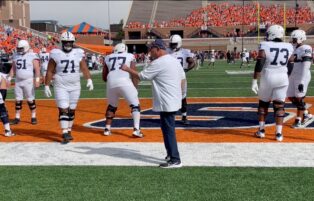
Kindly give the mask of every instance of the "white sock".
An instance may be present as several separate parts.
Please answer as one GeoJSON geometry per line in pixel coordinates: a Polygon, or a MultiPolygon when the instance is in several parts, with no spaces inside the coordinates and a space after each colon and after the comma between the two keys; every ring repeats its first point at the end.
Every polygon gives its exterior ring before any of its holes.
{"type": "Polygon", "coordinates": [[[259,129],[262,130],[263,130],[265,126],[265,122],[264,121],[260,121],[259,124],[259,129]]]}
{"type": "Polygon", "coordinates": [[[182,113],[182,116],[187,116],[187,112],[183,112],[185,113],[182,113]]]}
{"type": "Polygon", "coordinates": [[[5,131],[6,130],[12,130],[10,129],[10,125],[11,124],[8,123],[4,124],[5,131]]]}
{"type": "Polygon", "coordinates": [[[36,118],[36,110],[32,110],[31,115],[32,118],[36,118]]]}
{"type": "Polygon", "coordinates": [[[20,119],[20,116],[21,110],[16,110],[16,116],[14,116],[18,119],[20,119]]]}
{"type": "Polygon", "coordinates": [[[62,133],[67,133],[68,131],[68,129],[62,129],[62,133]]]}
{"type": "Polygon", "coordinates": [[[276,125],[276,133],[280,133],[281,135],[282,131],[282,125],[276,125]]]}
{"type": "Polygon", "coordinates": [[[140,112],[136,111],[134,111],[133,113],[132,111],[132,116],[134,124],[134,129],[135,127],[138,131],[140,127],[140,112]]]}
{"type": "Polygon", "coordinates": [[[305,110],[304,112],[304,116],[307,116],[309,114],[308,110],[305,110]]]}
{"type": "Polygon", "coordinates": [[[112,125],[106,125],[105,128],[108,128],[106,129],[110,130],[111,126],[112,125]]]}
{"type": "Polygon", "coordinates": [[[74,120],[70,121],[68,123],[68,131],[71,131],[74,121],[74,120]]]}

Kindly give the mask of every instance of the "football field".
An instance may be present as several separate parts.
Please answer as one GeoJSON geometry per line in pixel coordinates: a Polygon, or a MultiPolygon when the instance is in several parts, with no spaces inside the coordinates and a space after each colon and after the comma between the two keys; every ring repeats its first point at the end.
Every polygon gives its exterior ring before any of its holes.
{"type": "MultiPolygon", "coordinates": [[[[240,69],[240,63],[227,65],[226,61],[217,61],[215,67],[208,67],[206,62],[199,70],[192,70],[187,74],[189,111],[191,124],[188,128],[177,122],[177,137],[184,167],[180,169],[159,169],[157,164],[162,162],[165,155],[161,131],[158,127],[158,115],[151,111],[151,87],[149,82],[142,82],[139,87],[139,93],[142,111],[142,126],[145,137],[141,139],[131,137],[131,128],[130,109],[122,99],[117,112],[117,117],[114,121],[113,135],[108,137],[102,135],[106,105],[106,88],[100,74],[93,75],[95,90],[90,92],[86,88],[86,81],[82,81],[82,92],[76,115],[75,124],[73,130],[74,142],[67,145],[60,145],[61,137],[57,119],[58,113],[54,101],[45,99],[42,86],[36,91],[39,125],[30,126],[28,108],[24,101],[21,125],[11,126],[18,136],[10,138],[0,137],[0,182],[1,186],[0,200],[135,200],[282,200],[313,200],[314,170],[314,123],[311,122],[301,129],[290,129],[296,111],[291,104],[287,104],[284,132],[285,140],[281,143],[275,142],[272,109],[268,115],[265,140],[252,137],[258,123],[256,114],[257,98],[251,89],[253,65],[240,69]]],[[[8,92],[8,108],[10,117],[14,117],[13,89],[8,92]]],[[[309,109],[313,114],[314,97],[308,97],[309,109]]],[[[308,96],[313,96],[314,91],[313,83],[309,85],[308,96]]]]}

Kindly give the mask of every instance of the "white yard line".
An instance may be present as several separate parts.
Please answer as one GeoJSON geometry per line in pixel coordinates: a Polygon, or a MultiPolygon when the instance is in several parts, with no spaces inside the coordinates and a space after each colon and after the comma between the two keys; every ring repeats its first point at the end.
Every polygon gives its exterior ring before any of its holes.
{"type": "MultiPolygon", "coordinates": [[[[49,165],[55,166],[64,165],[101,166],[158,166],[158,164],[164,162],[165,152],[163,143],[70,143],[66,145],[62,145],[58,143],[30,143],[0,143],[0,165],[32,165],[36,166],[49,165]]],[[[184,166],[214,166],[237,167],[314,167],[314,143],[179,143],[179,149],[184,166]]]]}

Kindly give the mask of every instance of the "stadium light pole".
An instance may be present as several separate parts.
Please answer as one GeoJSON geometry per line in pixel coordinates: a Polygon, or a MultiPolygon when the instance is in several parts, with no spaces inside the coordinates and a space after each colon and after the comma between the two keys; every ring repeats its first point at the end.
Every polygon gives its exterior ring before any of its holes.
{"type": "Polygon", "coordinates": [[[299,6],[297,0],[295,0],[295,29],[297,26],[297,22],[298,8],[299,6]]]}
{"type": "Polygon", "coordinates": [[[110,1],[108,0],[107,3],[108,3],[107,7],[108,15],[108,20],[109,30],[108,28],[109,32],[109,36],[108,34],[109,40],[110,43],[111,39],[111,35],[110,20],[110,1]]]}
{"type": "Polygon", "coordinates": [[[243,38],[244,32],[244,0],[242,0],[242,37],[241,35],[242,42],[242,54],[243,52],[244,46],[243,48],[244,44],[243,38]]]}

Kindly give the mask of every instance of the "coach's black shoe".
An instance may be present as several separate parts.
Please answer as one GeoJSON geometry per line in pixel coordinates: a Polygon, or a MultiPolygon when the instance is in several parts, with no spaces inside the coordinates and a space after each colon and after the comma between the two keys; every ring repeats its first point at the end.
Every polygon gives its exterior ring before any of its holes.
{"type": "Polygon", "coordinates": [[[169,161],[165,163],[160,164],[159,167],[162,168],[181,168],[182,167],[182,163],[180,161],[174,162],[170,160],[171,161],[169,161]]]}
{"type": "Polygon", "coordinates": [[[73,139],[72,136],[67,133],[63,133],[62,135],[63,139],[61,143],[64,144],[66,144],[70,142],[71,138],[73,139]]]}
{"type": "Polygon", "coordinates": [[[20,123],[20,119],[19,118],[15,118],[14,120],[10,122],[10,125],[16,125],[20,123]]]}
{"type": "Polygon", "coordinates": [[[186,116],[182,116],[182,123],[185,125],[189,125],[190,123],[187,118],[186,116]]]}
{"type": "Polygon", "coordinates": [[[169,162],[171,159],[169,155],[168,154],[165,158],[165,161],[169,162]]]}
{"type": "Polygon", "coordinates": [[[31,123],[32,125],[36,125],[38,122],[37,123],[37,118],[31,118],[31,123]]]}

